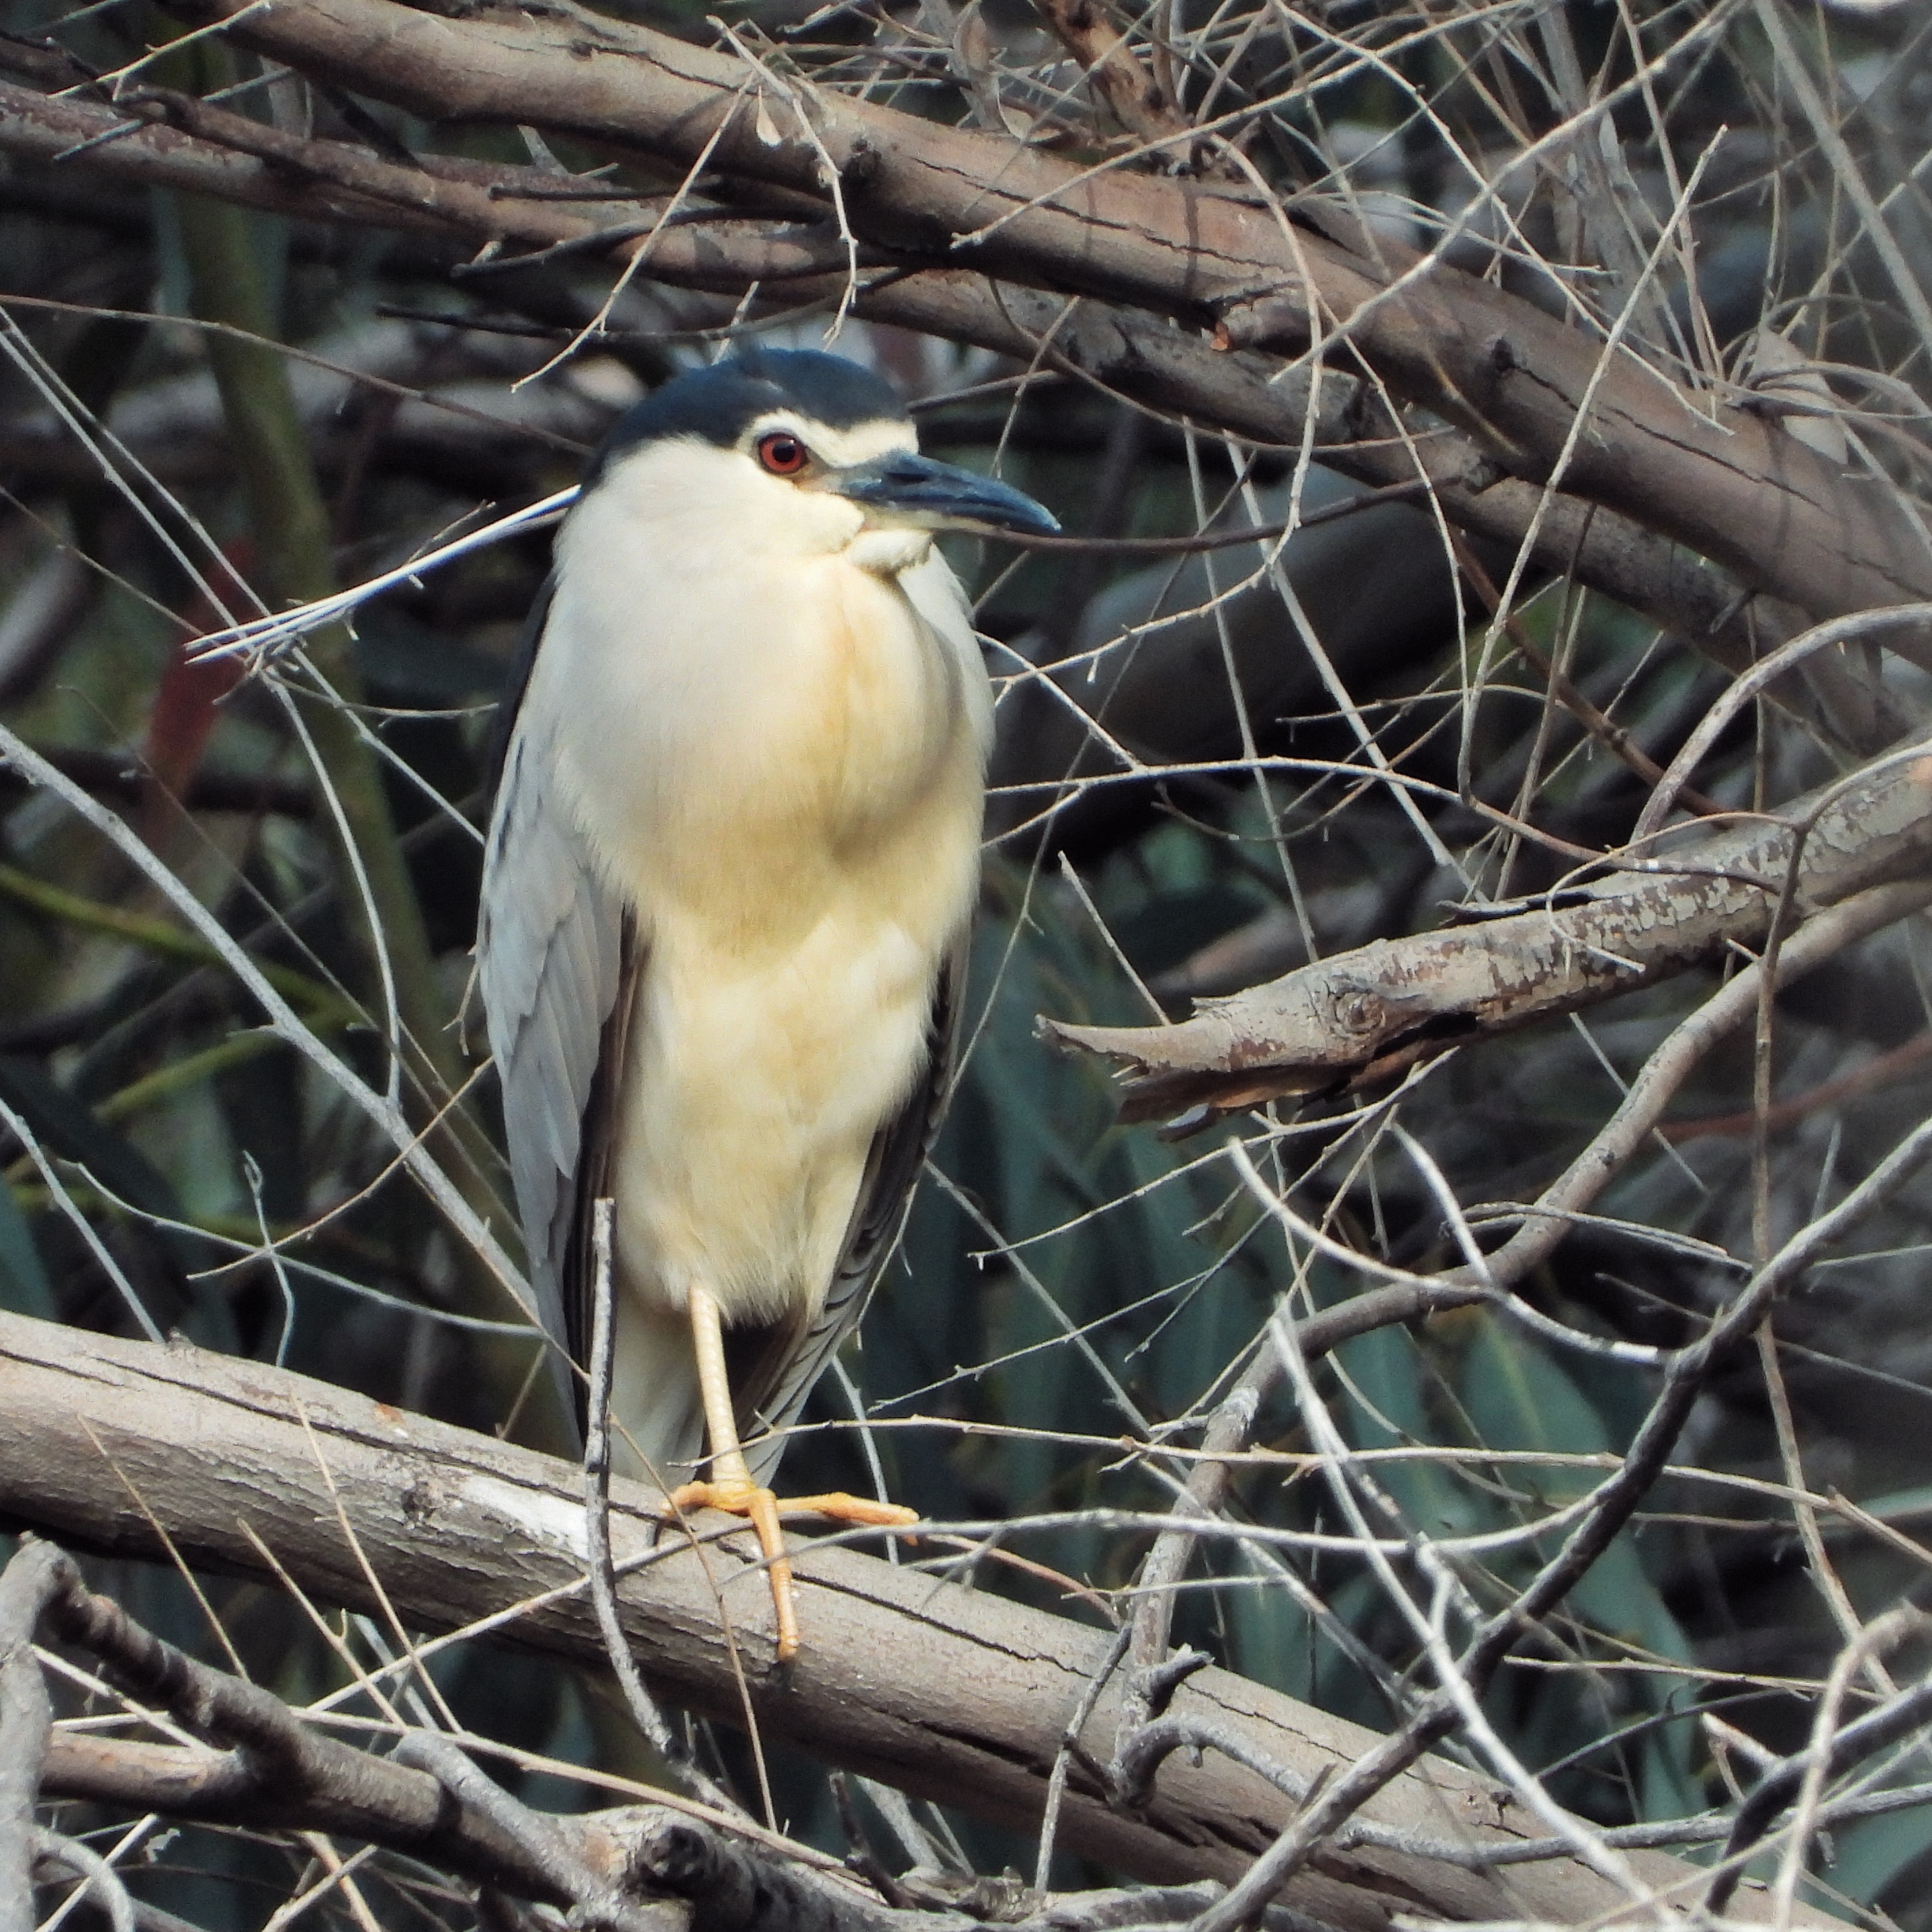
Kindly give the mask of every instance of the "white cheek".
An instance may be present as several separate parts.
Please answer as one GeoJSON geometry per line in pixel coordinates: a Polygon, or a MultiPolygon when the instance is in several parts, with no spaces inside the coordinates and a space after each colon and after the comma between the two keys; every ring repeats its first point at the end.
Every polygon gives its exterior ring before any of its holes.
{"type": "Polygon", "coordinates": [[[843,550],[862,530],[863,513],[859,506],[842,498],[788,484],[772,493],[761,535],[768,547],[801,556],[827,556],[843,550]]]}

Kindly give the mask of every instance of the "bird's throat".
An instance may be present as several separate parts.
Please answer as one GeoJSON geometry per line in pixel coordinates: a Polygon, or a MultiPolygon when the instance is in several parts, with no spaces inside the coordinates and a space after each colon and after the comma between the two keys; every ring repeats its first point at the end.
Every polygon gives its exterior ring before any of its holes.
{"type": "Polygon", "coordinates": [[[849,562],[871,574],[891,578],[924,561],[931,551],[932,537],[930,531],[902,527],[862,530],[848,545],[844,554],[849,562]]]}

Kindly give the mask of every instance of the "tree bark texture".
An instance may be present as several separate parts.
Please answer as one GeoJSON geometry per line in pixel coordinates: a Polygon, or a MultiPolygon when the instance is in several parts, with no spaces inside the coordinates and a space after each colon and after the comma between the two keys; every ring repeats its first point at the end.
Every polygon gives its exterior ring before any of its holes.
{"type": "MultiPolygon", "coordinates": [[[[580,1474],[572,1466],[266,1366],[193,1349],[128,1342],[0,1315],[0,1505],[9,1520],[104,1552],[166,1559],[272,1580],[264,1547],[315,1600],[380,1612],[370,1575],[406,1625],[435,1633],[493,1616],[505,1641],[593,1666],[604,1654],[583,1592],[580,1474]]],[[[769,1592],[746,1535],[707,1536],[697,1551],[674,1534],[619,1586],[625,1630],[658,1689],[688,1708],[740,1723],[747,1700],[760,1729],[820,1759],[1023,1829],[1036,1825],[1064,1730],[1110,1646],[1106,1632],[848,1550],[794,1541],[806,1648],[788,1672],[771,1663],[769,1592]]],[[[1061,1822],[1062,1843],[1105,1865],[1149,1883],[1234,1880],[1292,1818],[1293,1799],[1211,1750],[1198,1765],[1168,1757],[1148,1803],[1131,1815],[1108,1808],[1076,1761],[1061,1822]]],[[[1348,1932],[1383,1932],[1397,1912],[1469,1918],[1616,1923],[1617,1892],[1596,1874],[1568,1861],[1474,1872],[1402,1852],[1360,1846],[1325,1852],[1290,1884],[1282,1901],[1348,1932]]],[[[1174,1698],[1173,1714],[1221,1728],[1311,1781],[1370,1748],[1372,1734],[1229,1673],[1208,1668],[1191,1676],[1174,1698]]],[[[1469,1844],[1539,1834],[1480,1777],[1431,1760],[1379,1795],[1363,1816],[1421,1839],[1469,1844]]],[[[620,1569],[652,1545],[652,1491],[620,1482],[611,1526],[620,1569]]],[[[1124,1686],[1114,1682],[1097,1702],[1082,1741],[1096,1762],[1112,1756],[1124,1686]]],[[[1697,1888],[1702,1875],[1660,1853],[1634,1858],[1649,1883],[1697,1888]]],[[[1765,1901],[1749,1887],[1738,1900],[1748,1919],[1765,1901]]]]}

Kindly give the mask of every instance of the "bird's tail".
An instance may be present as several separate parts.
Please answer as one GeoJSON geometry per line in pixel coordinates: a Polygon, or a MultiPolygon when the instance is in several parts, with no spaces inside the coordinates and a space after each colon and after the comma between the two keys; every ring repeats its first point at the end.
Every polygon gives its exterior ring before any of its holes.
{"type": "Polygon", "coordinates": [[[614,1471],[672,1489],[704,1473],[699,1466],[706,1449],[704,1413],[688,1316],[682,1312],[641,1307],[634,1296],[621,1295],[615,1341],[612,1404],[614,1471]]]}

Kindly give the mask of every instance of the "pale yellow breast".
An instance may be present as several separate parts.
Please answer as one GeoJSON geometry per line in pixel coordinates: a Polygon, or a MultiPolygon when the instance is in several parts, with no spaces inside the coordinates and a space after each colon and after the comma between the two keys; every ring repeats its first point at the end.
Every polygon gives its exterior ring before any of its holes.
{"type": "Polygon", "coordinates": [[[693,1281],[711,1288],[730,1319],[765,1318],[821,1297],[837,1259],[873,1135],[901,1105],[922,1069],[934,973],[969,917],[976,888],[984,741],[983,673],[916,613],[896,584],[828,558],[794,572],[794,630],[741,697],[735,758],[706,746],[704,788],[674,802],[678,824],[632,842],[649,960],[633,1024],[616,1174],[620,1256],[628,1286],[657,1306],[679,1306],[693,1281]]]}

